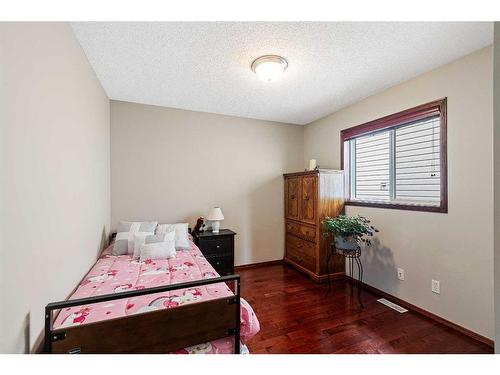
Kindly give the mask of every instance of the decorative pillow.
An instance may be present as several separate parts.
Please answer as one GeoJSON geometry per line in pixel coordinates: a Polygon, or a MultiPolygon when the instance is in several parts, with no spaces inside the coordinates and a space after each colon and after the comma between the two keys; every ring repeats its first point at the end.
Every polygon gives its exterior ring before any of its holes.
{"type": "Polygon", "coordinates": [[[147,244],[161,242],[165,241],[166,234],[172,232],[174,232],[174,237],[175,235],[174,229],[166,233],[157,234],[150,234],[138,233],[134,234],[133,258],[136,259],[140,257],[140,250],[142,245],[147,244]]]}
{"type": "Polygon", "coordinates": [[[140,261],[142,262],[147,259],[164,259],[175,258],[176,253],[175,244],[175,231],[171,231],[166,233],[153,236],[146,236],[144,244],[140,246],[140,261]],[[163,237],[162,242],[157,240],[163,237]]]}
{"type": "Polygon", "coordinates": [[[140,248],[144,243],[145,245],[145,240],[146,236],[150,236],[149,235],[141,233],[135,233],[134,236],[133,256],[134,259],[136,259],[140,257],[140,248]]]}
{"type": "Polygon", "coordinates": [[[134,240],[134,234],[139,233],[150,234],[154,234],[155,229],[158,223],[159,222],[134,222],[120,221],[118,227],[117,234],[113,246],[112,255],[121,255],[130,254],[133,252],[134,240]]]}
{"type": "Polygon", "coordinates": [[[113,244],[112,253],[115,256],[124,255],[128,253],[128,242],[130,233],[128,232],[121,232],[116,234],[115,240],[113,244]]]}
{"type": "Polygon", "coordinates": [[[188,236],[188,223],[177,223],[175,224],[159,224],[156,231],[156,234],[166,233],[170,230],[175,230],[175,248],[178,250],[184,250],[192,248],[189,243],[188,236]]]}

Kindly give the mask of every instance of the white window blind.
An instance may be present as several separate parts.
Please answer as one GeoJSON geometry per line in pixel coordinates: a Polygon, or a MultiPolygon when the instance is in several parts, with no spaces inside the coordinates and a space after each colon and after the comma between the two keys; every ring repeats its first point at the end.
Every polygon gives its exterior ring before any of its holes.
{"type": "Polygon", "coordinates": [[[366,200],[379,200],[386,201],[390,200],[390,141],[389,132],[386,131],[359,137],[353,140],[355,152],[354,173],[356,177],[355,182],[355,194],[356,198],[366,200]]]}
{"type": "Polygon", "coordinates": [[[400,127],[395,129],[395,198],[397,201],[420,202],[439,205],[440,201],[440,133],[439,118],[435,118],[424,121],[418,122],[414,124],[400,127]]]}
{"type": "Polygon", "coordinates": [[[346,163],[348,171],[351,199],[362,201],[439,206],[441,201],[441,183],[440,166],[441,162],[440,117],[437,116],[397,126],[384,130],[362,135],[348,140],[344,143],[346,163]]]}

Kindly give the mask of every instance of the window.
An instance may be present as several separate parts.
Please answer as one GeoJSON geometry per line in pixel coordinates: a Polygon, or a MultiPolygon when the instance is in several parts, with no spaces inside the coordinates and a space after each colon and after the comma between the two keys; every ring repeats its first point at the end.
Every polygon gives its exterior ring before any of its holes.
{"type": "Polygon", "coordinates": [[[343,168],[345,172],[348,198],[346,204],[354,205],[441,212],[447,212],[447,175],[446,144],[446,98],[341,131],[342,152],[341,153],[343,168]]]}

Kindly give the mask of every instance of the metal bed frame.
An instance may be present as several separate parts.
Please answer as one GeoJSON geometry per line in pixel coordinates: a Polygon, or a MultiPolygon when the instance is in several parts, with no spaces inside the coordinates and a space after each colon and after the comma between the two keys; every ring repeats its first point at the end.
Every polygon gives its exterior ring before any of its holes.
{"type": "Polygon", "coordinates": [[[45,320],[44,353],[166,353],[186,347],[229,336],[234,334],[234,354],[240,354],[240,275],[230,275],[220,277],[117,293],[49,303],[45,308],[45,320]],[[168,309],[164,309],[67,327],[53,328],[53,319],[54,311],[66,308],[172,291],[220,283],[234,282],[234,295],[192,303],[168,309]]]}

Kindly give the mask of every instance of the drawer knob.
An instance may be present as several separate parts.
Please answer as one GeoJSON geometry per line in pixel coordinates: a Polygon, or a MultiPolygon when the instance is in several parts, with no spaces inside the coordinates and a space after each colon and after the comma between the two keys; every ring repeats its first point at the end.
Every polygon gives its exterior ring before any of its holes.
{"type": "Polygon", "coordinates": [[[220,245],[217,245],[216,248],[219,249],[220,247],[220,245]]]}

